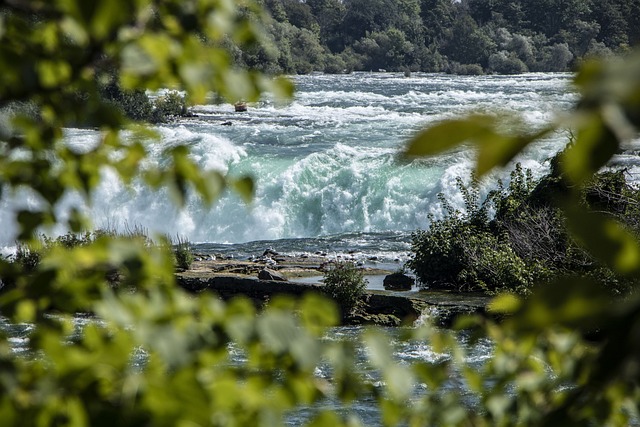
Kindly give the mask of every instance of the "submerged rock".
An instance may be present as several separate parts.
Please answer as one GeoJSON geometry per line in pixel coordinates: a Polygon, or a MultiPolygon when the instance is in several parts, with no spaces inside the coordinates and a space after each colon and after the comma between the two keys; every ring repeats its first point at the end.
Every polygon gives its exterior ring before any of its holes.
{"type": "Polygon", "coordinates": [[[288,279],[281,274],[274,270],[266,268],[263,268],[258,274],[258,278],[261,280],[287,281],[288,279]]]}
{"type": "Polygon", "coordinates": [[[405,274],[401,273],[393,273],[386,276],[383,281],[383,285],[386,290],[397,290],[402,291],[411,289],[415,282],[413,278],[405,274]]]}

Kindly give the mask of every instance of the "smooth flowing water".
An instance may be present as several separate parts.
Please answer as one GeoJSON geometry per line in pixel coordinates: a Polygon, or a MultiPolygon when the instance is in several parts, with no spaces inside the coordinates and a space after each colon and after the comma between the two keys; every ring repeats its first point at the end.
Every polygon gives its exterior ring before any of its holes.
{"type": "MultiPolygon", "coordinates": [[[[462,206],[462,201],[455,183],[457,176],[469,180],[473,159],[472,150],[463,147],[433,158],[402,162],[397,157],[408,138],[423,127],[438,120],[474,111],[489,112],[504,111],[522,114],[527,126],[538,126],[552,118],[555,113],[570,108],[576,98],[571,88],[569,74],[540,74],[470,77],[415,73],[410,79],[395,73],[355,73],[350,75],[314,75],[293,77],[297,90],[294,99],[288,105],[278,105],[268,100],[250,105],[247,113],[235,113],[231,104],[195,106],[197,117],[155,127],[162,139],[150,145],[150,162],[164,163],[163,148],[179,144],[188,144],[198,165],[224,171],[233,176],[248,174],[256,178],[257,190],[253,203],[247,206],[234,194],[224,195],[213,208],[207,208],[193,197],[184,209],[175,208],[167,191],[152,192],[139,183],[127,188],[108,170],[88,210],[96,226],[121,228],[140,226],[150,231],[182,236],[199,245],[200,251],[223,252],[244,258],[272,246],[283,254],[322,250],[332,254],[348,252],[364,257],[389,261],[406,259],[411,231],[429,226],[429,214],[440,216],[442,208],[436,196],[441,192],[455,205],[462,206]]],[[[16,235],[11,213],[16,207],[37,206],[38,200],[27,192],[0,201],[0,246],[10,246],[16,235]]],[[[567,135],[557,134],[529,149],[519,160],[537,176],[548,168],[546,160],[562,147],[567,135]]],[[[99,135],[92,130],[68,129],[65,136],[69,144],[79,149],[94,144],[99,135]]],[[[77,196],[69,195],[58,211],[64,212],[81,202],[77,196]]],[[[509,178],[507,171],[495,174],[486,181],[486,190],[495,186],[498,177],[509,178]]]]}

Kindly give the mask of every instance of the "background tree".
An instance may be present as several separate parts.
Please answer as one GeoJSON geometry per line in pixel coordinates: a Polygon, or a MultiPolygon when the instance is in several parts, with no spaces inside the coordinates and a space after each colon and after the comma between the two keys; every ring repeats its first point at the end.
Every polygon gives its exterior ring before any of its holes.
{"type": "Polygon", "coordinates": [[[321,43],[327,46],[331,52],[336,53],[343,51],[346,46],[343,39],[341,29],[346,10],[344,3],[339,0],[307,0],[306,2],[310,7],[320,27],[320,37],[321,43]]]}
{"type": "Polygon", "coordinates": [[[482,29],[480,29],[474,19],[467,12],[461,12],[456,18],[443,50],[443,51],[450,59],[465,64],[479,64],[484,67],[488,67],[488,62],[489,56],[495,51],[495,44],[482,29]]]}

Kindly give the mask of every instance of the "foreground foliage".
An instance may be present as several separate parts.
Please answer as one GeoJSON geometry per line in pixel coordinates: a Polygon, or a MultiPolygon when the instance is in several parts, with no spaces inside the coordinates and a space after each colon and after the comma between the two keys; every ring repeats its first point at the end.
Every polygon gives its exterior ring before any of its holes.
{"type": "MultiPolygon", "coordinates": [[[[640,304],[635,296],[619,303],[585,279],[567,280],[537,289],[527,301],[506,294],[493,302],[491,311],[509,317],[501,324],[478,318],[461,320],[457,327],[472,329],[466,340],[489,336],[495,347],[493,356],[479,366],[468,359],[453,334],[425,327],[407,331],[409,339],[425,341],[442,356],[436,363],[395,364],[389,338],[378,330],[363,333],[367,362],[376,375],[372,378],[357,370],[354,343],[322,339],[325,328],[337,322],[337,308],[321,297],[308,295],[300,301],[274,300],[260,314],[244,299],[225,304],[211,295],[189,296],[175,286],[173,256],[168,248],[149,246],[143,237],[99,236],[87,244],[52,247],[29,274],[16,263],[0,260],[0,278],[13,284],[0,295],[0,310],[12,325],[33,324],[26,354],[15,354],[9,331],[0,331],[0,415],[3,425],[221,425],[282,425],[287,411],[305,406],[312,426],[357,425],[348,414],[323,409],[326,399],[348,403],[359,397],[377,401],[383,425],[625,425],[638,418],[638,379],[640,304]],[[99,316],[75,332],[72,319],[79,312],[99,316]],[[119,287],[109,285],[106,273],[115,268],[121,274],[119,287]],[[470,390],[463,395],[451,382],[451,375],[470,390]],[[321,365],[329,376],[315,375],[321,365]]],[[[29,244],[39,227],[61,222],[55,209],[66,191],[78,191],[89,200],[102,168],[114,169],[126,183],[141,176],[152,186],[168,185],[182,204],[191,187],[208,203],[227,185],[249,197],[252,188],[249,180],[228,181],[216,173],[197,170],[185,147],[171,147],[166,169],[144,169],[146,130],[137,130],[131,138],[121,139],[119,130],[130,127],[124,117],[98,94],[104,61],[116,68],[124,89],[182,88],[197,103],[212,89],[232,99],[254,99],[268,86],[286,94],[287,89],[249,71],[231,69],[228,37],[236,43],[260,41],[260,12],[250,1],[63,1],[5,2],[0,8],[0,104],[27,106],[0,135],[0,180],[3,193],[27,189],[42,197],[42,204],[16,213],[20,244],[29,244]],[[63,126],[87,122],[104,132],[90,151],[76,152],[61,141],[63,126]],[[87,94],[78,104],[78,93],[87,94]]],[[[563,155],[562,170],[570,184],[563,209],[572,231],[583,245],[619,273],[635,276],[640,270],[640,249],[634,238],[609,216],[582,212],[578,190],[640,126],[640,57],[634,55],[624,63],[588,64],[576,79],[583,100],[568,120],[550,126],[570,125],[576,128],[576,142],[563,155]]],[[[491,117],[474,117],[443,123],[421,133],[407,150],[408,154],[430,154],[470,139],[479,144],[478,173],[509,162],[522,148],[550,130],[524,135],[504,135],[491,117]]],[[[72,232],[79,232],[86,222],[77,211],[64,221],[72,232]]]]}

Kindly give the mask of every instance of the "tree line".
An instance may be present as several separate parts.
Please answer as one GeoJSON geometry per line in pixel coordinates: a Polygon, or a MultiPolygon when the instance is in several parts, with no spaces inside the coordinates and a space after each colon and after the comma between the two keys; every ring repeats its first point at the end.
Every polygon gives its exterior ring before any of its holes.
{"type": "Polygon", "coordinates": [[[309,73],[315,71],[334,73],[369,70],[444,72],[463,74],[572,71],[586,57],[604,57],[626,51],[640,40],[640,0],[461,0],[261,0],[262,5],[271,15],[266,24],[270,45],[257,45],[241,50],[235,49],[235,59],[239,64],[270,73],[309,73]]]}

